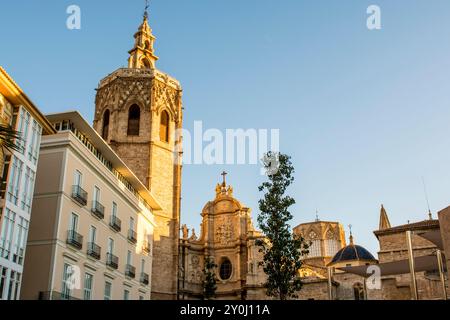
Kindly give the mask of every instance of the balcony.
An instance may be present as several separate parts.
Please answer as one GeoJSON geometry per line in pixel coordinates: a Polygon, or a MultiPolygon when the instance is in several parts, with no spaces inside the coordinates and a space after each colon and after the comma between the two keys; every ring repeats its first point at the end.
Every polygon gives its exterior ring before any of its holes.
{"type": "Polygon", "coordinates": [[[130,229],[128,232],[128,239],[131,243],[136,244],[137,242],[137,234],[134,230],[130,229]]]}
{"type": "Polygon", "coordinates": [[[80,250],[82,249],[83,241],[83,236],[79,234],[75,231],[74,230],[70,230],[69,232],[68,230],[67,244],[68,244],[80,250]]]}
{"type": "Polygon", "coordinates": [[[87,252],[88,256],[89,256],[96,259],[96,260],[100,260],[101,256],[101,247],[99,246],[94,243],[90,242],[89,244],[88,242],[88,248],[87,252]]]}
{"type": "Polygon", "coordinates": [[[115,216],[111,216],[110,224],[111,228],[118,232],[122,231],[121,230],[121,220],[115,216]]]}
{"type": "Polygon", "coordinates": [[[104,206],[97,201],[94,200],[92,203],[92,206],[91,211],[93,215],[100,219],[103,219],[104,217],[104,210],[105,210],[104,206]]]}
{"type": "Polygon", "coordinates": [[[149,254],[150,252],[150,243],[148,241],[144,241],[143,245],[142,246],[142,251],[145,253],[149,254]]]}
{"type": "Polygon", "coordinates": [[[88,196],[87,192],[77,185],[73,185],[72,188],[72,198],[80,204],[80,205],[85,206],[87,203],[87,196],[88,196]]]}
{"type": "Polygon", "coordinates": [[[149,283],[149,275],[146,273],[141,273],[140,278],[140,283],[146,285],[150,284],[149,283]]]}
{"type": "Polygon", "coordinates": [[[133,266],[129,264],[127,264],[125,270],[125,274],[126,276],[134,279],[136,274],[136,268],[133,266]]]}
{"type": "Polygon", "coordinates": [[[39,300],[45,300],[43,301],[50,300],[80,300],[80,299],[73,297],[68,294],[66,294],[54,291],[49,291],[51,292],[39,292],[39,300]]]}
{"type": "Polygon", "coordinates": [[[118,269],[119,258],[116,256],[110,253],[107,253],[107,260],[106,262],[107,266],[108,266],[114,269],[118,269]]]}

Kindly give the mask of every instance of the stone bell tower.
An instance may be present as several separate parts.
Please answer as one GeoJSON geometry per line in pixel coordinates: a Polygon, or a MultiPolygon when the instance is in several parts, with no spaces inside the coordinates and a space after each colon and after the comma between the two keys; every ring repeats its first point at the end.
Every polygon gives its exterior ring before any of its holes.
{"type": "Polygon", "coordinates": [[[95,105],[94,128],[122,159],[127,165],[153,194],[162,206],[162,210],[154,212],[156,222],[153,249],[152,299],[175,299],[177,290],[178,247],[180,212],[181,174],[181,153],[176,150],[175,131],[182,128],[182,88],[177,80],[156,69],[156,62],[158,58],[154,53],[154,44],[155,38],[148,23],[148,15],[145,11],[142,23],[134,36],[135,40],[134,46],[129,52],[128,68],[118,69],[100,81],[97,91],[95,105]]]}

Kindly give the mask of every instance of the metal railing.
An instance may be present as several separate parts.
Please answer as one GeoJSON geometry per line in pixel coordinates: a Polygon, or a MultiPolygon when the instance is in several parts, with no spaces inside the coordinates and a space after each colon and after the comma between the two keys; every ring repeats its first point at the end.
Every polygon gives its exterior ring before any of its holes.
{"type": "Polygon", "coordinates": [[[148,285],[149,283],[149,275],[147,273],[143,273],[143,271],[140,276],[140,283],[145,284],[143,285],[148,285]]]}
{"type": "Polygon", "coordinates": [[[68,294],[60,293],[61,292],[51,291],[45,292],[41,291],[40,293],[39,291],[39,295],[38,299],[41,300],[80,300],[80,299],[73,297],[68,294]]]}
{"type": "Polygon", "coordinates": [[[116,256],[110,253],[107,253],[107,258],[106,262],[107,266],[109,266],[115,269],[118,269],[119,258],[116,256]]]}
{"type": "Polygon", "coordinates": [[[87,192],[78,185],[73,185],[72,188],[72,198],[78,202],[80,204],[84,206],[87,204],[87,199],[88,195],[87,192]]]}
{"type": "Polygon", "coordinates": [[[94,215],[100,219],[103,219],[104,217],[104,213],[105,209],[103,205],[99,202],[95,200],[93,201],[92,202],[92,206],[91,211],[94,215]]]}
{"type": "Polygon", "coordinates": [[[127,264],[125,270],[125,275],[131,278],[135,278],[136,272],[136,268],[133,266],[129,264],[127,264]]]}
{"type": "Polygon", "coordinates": [[[69,230],[68,233],[67,240],[67,244],[68,244],[78,249],[82,249],[83,241],[83,236],[79,234],[74,230],[69,230]]]}
{"type": "Polygon", "coordinates": [[[142,246],[142,250],[146,253],[150,253],[150,243],[148,241],[144,241],[143,245],[142,246]]]}
{"type": "Polygon", "coordinates": [[[92,257],[98,260],[100,260],[101,256],[101,247],[96,244],[92,242],[90,242],[89,241],[88,246],[87,254],[92,257]]]}
{"type": "Polygon", "coordinates": [[[111,216],[110,225],[115,231],[120,232],[121,230],[121,220],[116,216],[111,216]]]}
{"type": "Polygon", "coordinates": [[[133,243],[136,244],[137,242],[137,234],[134,230],[130,229],[129,228],[128,235],[128,240],[133,243]]]}

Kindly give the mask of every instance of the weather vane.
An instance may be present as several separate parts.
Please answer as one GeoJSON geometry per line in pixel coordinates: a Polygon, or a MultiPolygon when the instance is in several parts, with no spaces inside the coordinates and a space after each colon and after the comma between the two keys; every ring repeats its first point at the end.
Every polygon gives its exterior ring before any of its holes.
{"type": "Polygon", "coordinates": [[[149,4],[149,0],[145,0],[145,4],[144,17],[147,18],[148,18],[148,12],[149,4]]]}

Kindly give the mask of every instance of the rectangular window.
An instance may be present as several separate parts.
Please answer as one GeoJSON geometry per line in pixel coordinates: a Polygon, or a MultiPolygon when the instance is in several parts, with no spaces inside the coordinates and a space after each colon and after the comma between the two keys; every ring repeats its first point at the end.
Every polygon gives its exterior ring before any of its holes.
{"type": "Polygon", "coordinates": [[[33,194],[35,179],[35,172],[28,167],[26,167],[25,174],[25,176],[23,188],[23,197],[21,202],[22,204],[22,209],[29,213],[31,212],[31,206],[32,202],[33,194]]]}
{"type": "Polygon", "coordinates": [[[112,208],[112,215],[113,217],[117,217],[117,204],[114,202],[113,201],[112,208]]]}
{"type": "Polygon", "coordinates": [[[8,209],[6,209],[6,213],[4,216],[4,220],[2,226],[0,242],[0,256],[8,260],[10,257],[11,248],[12,244],[14,227],[16,215],[15,213],[8,209]]]}
{"type": "Polygon", "coordinates": [[[112,284],[110,282],[106,281],[105,284],[104,296],[104,300],[111,300],[112,284]]]}
{"type": "Polygon", "coordinates": [[[100,202],[100,190],[99,188],[95,186],[94,189],[94,191],[93,200],[97,202],[100,202]]]}
{"type": "Polygon", "coordinates": [[[78,229],[78,224],[79,218],[77,214],[73,213],[72,212],[70,220],[69,229],[71,231],[75,231],[75,233],[78,229]]]}
{"type": "Polygon", "coordinates": [[[23,167],[23,162],[16,157],[14,155],[10,176],[8,188],[8,200],[12,203],[16,205],[18,205],[18,201],[20,185],[22,175],[23,167]]]}
{"type": "Polygon", "coordinates": [[[124,298],[123,296],[124,300],[129,300],[130,296],[130,294],[129,290],[124,290],[124,298]]]}
{"type": "Polygon", "coordinates": [[[22,217],[20,217],[16,233],[16,235],[14,247],[13,262],[17,263],[21,265],[23,264],[24,254],[26,243],[27,236],[28,232],[28,228],[29,222],[25,219],[22,217]]]}
{"type": "Polygon", "coordinates": [[[114,240],[110,238],[108,240],[108,252],[109,254],[113,254],[114,250],[114,240]]]}
{"type": "Polygon", "coordinates": [[[82,173],[80,171],[76,170],[74,174],[74,185],[81,187],[82,187],[82,173]]]}
{"type": "Polygon", "coordinates": [[[95,244],[96,242],[96,237],[97,231],[96,227],[92,226],[90,227],[89,238],[89,242],[90,242],[95,244]]]}
{"type": "Polygon", "coordinates": [[[69,278],[71,277],[72,273],[72,266],[66,263],[65,262],[63,269],[63,277],[62,282],[61,299],[64,300],[69,300],[71,296],[71,287],[69,284],[69,278]]]}
{"type": "Polygon", "coordinates": [[[34,163],[35,164],[37,163],[38,155],[39,154],[40,140],[42,132],[42,128],[36,120],[33,120],[32,129],[31,140],[28,147],[28,159],[34,163]]]}
{"type": "Polygon", "coordinates": [[[93,275],[87,273],[85,274],[84,289],[84,300],[92,300],[92,296],[93,280],[93,275]]]}
{"type": "Polygon", "coordinates": [[[135,229],[135,222],[133,217],[130,217],[129,224],[129,226],[130,230],[134,231],[135,229]]]}
{"type": "Polygon", "coordinates": [[[18,140],[16,140],[16,144],[21,148],[21,153],[24,154],[25,150],[26,143],[28,139],[28,133],[31,115],[23,108],[20,108],[19,115],[19,122],[17,127],[17,131],[19,132],[22,139],[18,140]]]}
{"type": "Polygon", "coordinates": [[[127,252],[127,263],[128,265],[132,265],[132,253],[129,249],[127,252]]]}
{"type": "Polygon", "coordinates": [[[145,273],[145,259],[142,259],[141,262],[141,272],[144,273],[145,273]]]}
{"type": "Polygon", "coordinates": [[[8,269],[6,267],[0,266],[0,300],[2,300],[3,299],[5,287],[7,274],[8,269]]]}

